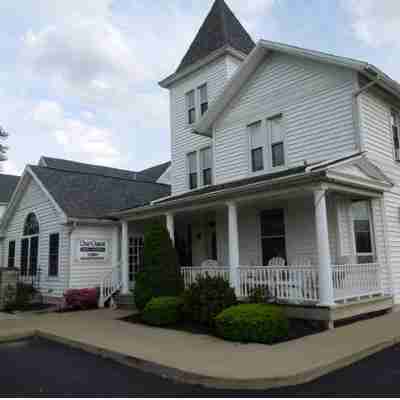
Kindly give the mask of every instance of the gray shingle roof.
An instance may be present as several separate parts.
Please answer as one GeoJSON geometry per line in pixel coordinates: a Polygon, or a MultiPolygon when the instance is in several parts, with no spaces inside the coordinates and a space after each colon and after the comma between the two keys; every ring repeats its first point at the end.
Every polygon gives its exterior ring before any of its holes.
{"type": "Polygon", "coordinates": [[[165,163],[148,168],[137,173],[141,176],[143,175],[153,180],[153,181],[157,181],[166,171],[171,165],[171,162],[167,162],[165,163]]]}
{"type": "Polygon", "coordinates": [[[8,175],[0,174],[0,203],[7,203],[9,202],[18,183],[20,178],[19,176],[8,175]]]}
{"type": "MultiPolygon", "coordinates": [[[[117,173],[113,176],[93,173],[88,173],[89,167],[82,172],[77,170],[73,171],[71,167],[67,170],[38,166],[29,166],[36,175],[68,217],[75,218],[104,218],[111,212],[125,208],[133,208],[148,204],[153,200],[170,195],[170,186],[142,180],[135,180],[130,177],[124,178],[117,173]]],[[[100,171],[96,166],[96,171],[100,171]]]]}
{"type": "Polygon", "coordinates": [[[213,52],[223,47],[228,45],[248,55],[256,45],[248,33],[227,5],[224,0],[216,0],[212,8],[186,54],[177,69],[176,73],[182,70],[207,56],[213,52]]]}

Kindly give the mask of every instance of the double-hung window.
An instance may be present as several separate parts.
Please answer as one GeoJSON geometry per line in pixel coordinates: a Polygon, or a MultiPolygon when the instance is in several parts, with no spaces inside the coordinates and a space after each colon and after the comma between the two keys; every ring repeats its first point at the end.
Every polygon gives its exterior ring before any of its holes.
{"type": "Polygon", "coordinates": [[[16,244],[15,240],[11,240],[13,241],[9,241],[8,250],[8,268],[14,268],[15,266],[15,256],[16,244]]]}
{"type": "Polygon", "coordinates": [[[203,84],[205,85],[200,86],[198,90],[199,90],[200,106],[201,115],[203,115],[208,109],[208,97],[207,84],[203,84]]]}
{"type": "Polygon", "coordinates": [[[399,115],[396,111],[392,110],[391,115],[391,124],[393,136],[394,152],[394,157],[396,161],[400,161],[400,140],[399,136],[400,132],[400,119],[399,115]]]}
{"type": "Polygon", "coordinates": [[[58,276],[59,266],[59,250],[60,238],[59,233],[53,233],[55,234],[50,234],[49,239],[49,262],[48,275],[51,277],[56,277],[58,276]]]}
{"type": "Polygon", "coordinates": [[[268,120],[268,125],[270,134],[271,156],[271,164],[272,168],[281,167],[285,165],[284,144],[284,133],[282,123],[282,117],[277,117],[272,119],[268,120]]]}
{"type": "Polygon", "coordinates": [[[202,175],[202,182],[203,186],[207,186],[212,184],[212,152],[211,147],[203,148],[200,152],[200,156],[202,175]]]}
{"type": "Polygon", "coordinates": [[[188,124],[194,124],[196,121],[196,107],[195,90],[192,90],[186,94],[187,117],[188,124]]]}
{"type": "Polygon", "coordinates": [[[353,225],[355,240],[355,247],[357,258],[357,262],[361,264],[374,262],[374,250],[372,230],[372,226],[370,204],[368,201],[358,201],[352,203],[352,212],[353,225]]]}
{"type": "Polygon", "coordinates": [[[197,188],[198,186],[198,180],[197,159],[197,152],[193,152],[188,154],[187,158],[188,168],[188,177],[189,189],[192,190],[197,188]]]}
{"type": "Polygon", "coordinates": [[[258,172],[264,170],[264,156],[266,141],[266,137],[265,132],[263,132],[261,120],[248,126],[249,134],[250,138],[251,154],[251,164],[252,172],[258,172]]]}

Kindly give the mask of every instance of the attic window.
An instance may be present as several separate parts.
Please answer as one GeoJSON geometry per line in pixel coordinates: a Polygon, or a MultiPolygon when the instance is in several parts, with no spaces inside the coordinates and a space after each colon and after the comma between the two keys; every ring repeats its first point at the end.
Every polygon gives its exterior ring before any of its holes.
{"type": "Polygon", "coordinates": [[[29,213],[25,221],[23,234],[26,236],[38,235],[39,233],[39,223],[37,218],[35,214],[33,213],[29,213]]]}
{"type": "Polygon", "coordinates": [[[392,111],[391,114],[391,124],[393,136],[394,152],[394,157],[396,161],[400,161],[400,142],[399,138],[400,130],[400,120],[399,115],[396,111],[392,111]]]}

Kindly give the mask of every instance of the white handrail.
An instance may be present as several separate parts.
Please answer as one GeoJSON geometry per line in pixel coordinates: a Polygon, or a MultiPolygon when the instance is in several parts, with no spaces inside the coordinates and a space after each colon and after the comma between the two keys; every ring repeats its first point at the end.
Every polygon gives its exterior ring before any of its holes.
{"type": "Polygon", "coordinates": [[[184,281],[185,289],[189,288],[192,284],[196,282],[197,278],[200,276],[204,276],[208,275],[211,277],[221,277],[229,282],[229,278],[230,268],[228,267],[181,267],[181,273],[183,277],[184,281]]]}
{"type": "Polygon", "coordinates": [[[99,308],[104,308],[106,302],[121,288],[122,284],[120,273],[120,269],[121,261],[115,266],[113,267],[111,271],[107,272],[103,277],[100,283],[100,289],[99,308]]]}

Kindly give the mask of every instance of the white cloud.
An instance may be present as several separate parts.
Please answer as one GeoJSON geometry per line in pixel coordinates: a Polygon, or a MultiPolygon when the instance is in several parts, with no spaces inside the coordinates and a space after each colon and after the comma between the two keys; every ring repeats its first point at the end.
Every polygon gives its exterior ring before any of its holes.
{"type": "Polygon", "coordinates": [[[46,129],[55,139],[58,144],[64,147],[64,151],[68,156],[88,162],[101,163],[105,165],[114,165],[119,161],[120,155],[119,151],[113,143],[113,136],[111,131],[106,128],[99,127],[91,123],[80,120],[81,119],[67,117],[62,107],[57,103],[53,101],[41,101],[32,112],[32,120],[40,126],[46,129]]]}
{"type": "Polygon", "coordinates": [[[358,38],[367,44],[374,47],[385,46],[394,46],[399,47],[399,41],[398,39],[400,23],[400,0],[341,0],[342,5],[350,14],[353,20],[353,28],[355,33],[358,38]]]}

